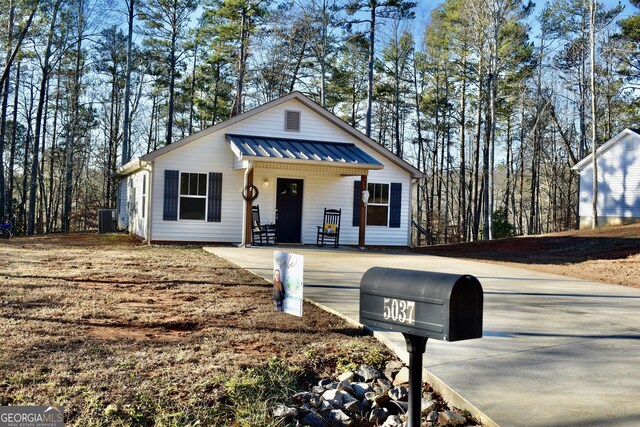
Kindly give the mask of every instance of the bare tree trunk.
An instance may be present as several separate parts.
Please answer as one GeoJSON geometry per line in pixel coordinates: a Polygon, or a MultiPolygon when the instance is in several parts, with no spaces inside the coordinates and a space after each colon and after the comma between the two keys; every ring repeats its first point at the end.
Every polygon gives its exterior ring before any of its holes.
{"type": "Polygon", "coordinates": [[[459,202],[458,221],[459,229],[462,233],[463,240],[467,241],[467,233],[466,200],[466,171],[465,148],[466,118],[466,56],[464,57],[462,68],[462,82],[460,100],[460,119],[459,123],[460,129],[460,149],[459,153],[460,161],[459,171],[460,169],[459,198],[459,202]]]}
{"type": "Polygon", "coordinates": [[[519,193],[518,216],[518,226],[520,235],[524,235],[524,218],[523,220],[524,210],[523,202],[524,196],[524,164],[525,130],[524,126],[525,124],[525,103],[523,98],[521,106],[520,131],[520,143],[518,159],[519,158],[518,164],[519,166],[519,193]]]}
{"type": "Polygon", "coordinates": [[[9,217],[13,217],[14,214],[13,207],[14,177],[15,154],[17,141],[16,142],[17,132],[17,121],[19,97],[21,63],[18,61],[16,68],[16,78],[14,91],[13,110],[13,124],[11,140],[11,145],[9,159],[9,168],[8,172],[9,182],[7,196],[7,212],[9,217]]]}
{"type": "Polygon", "coordinates": [[[29,207],[27,231],[28,235],[34,235],[34,227],[36,204],[36,199],[39,161],[39,146],[42,129],[43,114],[46,101],[47,92],[47,88],[50,72],[50,64],[51,50],[57,18],[61,0],[57,0],[53,9],[47,39],[47,43],[43,60],[39,98],[37,108],[35,129],[33,151],[33,158],[31,174],[29,197],[29,207]]]}
{"type": "Polygon", "coordinates": [[[400,132],[400,88],[401,80],[399,62],[400,61],[399,54],[396,54],[394,62],[394,74],[395,84],[394,115],[395,153],[398,157],[402,158],[402,148],[400,132]]]}
{"type": "Polygon", "coordinates": [[[84,36],[84,29],[83,2],[78,3],[78,24],[75,57],[75,65],[74,74],[72,80],[72,92],[70,93],[71,103],[71,108],[70,129],[65,149],[65,181],[64,198],[62,218],[62,231],[69,232],[71,227],[73,196],[74,155],[79,132],[80,109],[79,105],[81,85],[82,59],[82,43],[84,36]]]}
{"type": "MultiPolygon", "coordinates": [[[[495,74],[497,71],[497,47],[496,45],[489,76],[488,84],[489,88],[489,118],[490,122],[488,140],[488,153],[489,157],[488,162],[487,179],[487,186],[485,200],[487,204],[485,218],[485,224],[484,228],[487,234],[484,239],[493,240],[493,221],[494,199],[494,173],[495,151],[496,110],[496,91],[495,74]]],[[[496,27],[495,42],[497,46],[497,29],[496,27]]]]}
{"type": "Polygon", "coordinates": [[[196,43],[194,49],[194,56],[193,61],[191,81],[190,88],[189,111],[189,120],[188,133],[190,136],[193,132],[193,119],[195,112],[195,90],[196,74],[198,51],[198,44],[196,38],[196,43]]]}
{"type": "MultiPolygon", "coordinates": [[[[175,92],[176,62],[177,62],[176,53],[177,36],[175,27],[172,31],[169,62],[169,90],[168,111],[166,145],[172,144],[173,138],[174,107],[175,92]]],[[[173,12],[175,15],[175,8],[173,12]]],[[[175,22],[175,18],[174,20],[171,22],[175,22]]]]}
{"type": "MultiPolygon", "coordinates": [[[[425,150],[423,144],[421,121],[420,99],[421,95],[418,89],[418,75],[417,64],[415,58],[415,51],[413,65],[414,65],[413,76],[416,117],[416,123],[418,150],[418,168],[422,165],[422,172],[426,174],[426,170],[425,150]]],[[[420,186],[418,183],[417,190],[417,223],[422,225],[423,206],[421,196],[420,186]]],[[[417,233],[417,245],[420,246],[422,237],[421,233],[417,233]]]]}
{"type": "Polygon", "coordinates": [[[320,104],[323,108],[326,107],[326,61],[328,41],[328,33],[327,28],[328,24],[327,15],[327,5],[325,0],[323,4],[322,14],[323,20],[321,41],[321,45],[322,53],[320,56],[320,104]]]}
{"type": "Polygon", "coordinates": [[[476,111],[475,136],[474,159],[474,192],[473,201],[474,211],[473,230],[472,234],[474,242],[478,240],[479,231],[480,213],[479,191],[478,187],[479,183],[479,159],[481,136],[481,121],[483,84],[482,71],[482,58],[481,56],[478,65],[478,97],[476,111]]]}
{"type": "Polygon", "coordinates": [[[592,153],[593,175],[592,220],[592,229],[598,228],[598,176],[597,153],[597,121],[596,98],[595,71],[595,20],[597,0],[590,0],[590,74],[591,96],[591,110],[592,116],[591,120],[592,136],[592,153]]]}
{"type": "Polygon", "coordinates": [[[157,106],[157,97],[154,93],[154,95],[152,95],[152,105],[150,118],[149,123],[149,130],[148,135],[147,148],[146,152],[148,153],[151,152],[152,144],[154,137],[154,115],[156,114],[157,106]]]}
{"type": "Polygon", "coordinates": [[[217,108],[219,94],[218,90],[218,86],[220,81],[220,72],[221,66],[219,61],[216,65],[215,83],[214,88],[214,99],[213,104],[214,106],[212,118],[212,126],[216,124],[217,122],[217,116],[218,106],[217,108]]]}
{"type": "Polygon", "coordinates": [[[127,13],[128,23],[127,46],[127,53],[125,77],[124,111],[123,135],[123,139],[121,159],[121,164],[124,165],[130,160],[131,153],[130,140],[130,118],[131,77],[133,56],[132,49],[133,26],[135,14],[135,0],[127,0],[127,13]]]}
{"type": "Polygon", "coordinates": [[[115,73],[112,75],[111,90],[109,120],[109,129],[108,136],[105,134],[105,140],[108,141],[107,154],[107,158],[105,167],[105,171],[103,175],[103,187],[104,191],[102,203],[104,208],[108,207],[110,196],[112,179],[111,181],[110,172],[112,161],[112,157],[117,154],[114,151],[115,116],[116,92],[116,85],[117,85],[115,73]]]}
{"type": "Polygon", "coordinates": [[[57,123],[60,99],[60,76],[58,74],[56,91],[55,108],[53,122],[53,124],[51,154],[49,164],[49,196],[46,211],[46,215],[47,231],[50,232],[54,230],[54,222],[52,218],[54,186],[54,169],[57,140],[57,123]]]}
{"type": "Polygon", "coordinates": [[[47,195],[46,188],[44,182],[44,177],[45,163],[47,128],[49,110],[48,105],[50,86],[48,82],[46,88],[45,103],[46,103],[43,116],[41,152],[39,169],[38,172],[38,179],[39,193],[40,197],[37,199],[38,209],[38,216],[36,219],[36,233],[41,234],[45,234],[44,219],[44,208],[47,195]]]}
{"type": "Polygon", "coordinates": [[[370,0],[370,16],[369,39],[368,77],[367,102],[366,122],[365,135],[371,136],[372,119],[373,87],[375,54],[375,36],[376,16],[377,0],[370,0]]]}
{"type": "Polygon", "coordinates": [[[246,71],[246,62],[248,54],[248,29],[247,29],[249,17],[247,15],[247,10],[243,6],[241,18],[241,34],[240,47],[239,62],[237,86],[237,91],[231,115],[233,117],[242,113],[244,79],[246,71]]]}
{"type": "Polygon", "coordinates": [[[505,195],[504,199],[503,204],[505,208],[507,219],[509,218],[510,195],[512,174],[513,160],[512,150],[511,127],[511,116],[509,113],[507,116],[506,143],[507,143],[506,174],[507,172],[506,181],[505,195]]]}
{"type": "MultiPolygon", "coordinates": [[[[449,236],[448,232],[449,228],[449,206],[450,184],[450,129],[449,122],[447,119],[446,146],[446,170],[445,193],[445,203],[444,226],[444,242],[447,243],[449,242],[449,236]]],[[[448,93],[446,97],[448,98],[448,93]]]]}
{"type": "Polygon", "coordinates": [[[489,110],[485,112],[485,123],[489,125],[485,127],[484,135],[483,154],[482,181],[483,187],[482,198],[483,210],[482,208],[483,216],[483,233],[482,240],[488,240],[490,236],[489,233],[489,227],[490,217],[489,213],[490,205],[490,184],[489,180],[490,176],[490,140],[491,136],[490,115],[491,109],[489,106],[489,110]]]}
{"type": "Polygon", "coordinates": [[[29,165],[29,155],[31,148],[32,128],[33,110],[35,101],[34,84],[29,84],[29,103],[26,114],[27,128],[27,132],[25,140],[22,183],[21,198],[19,209],[19,216],[23,225],[23,234],[26,234],[27,214],[27,189],[29,165]]]}
{"type": "MultiPolygon", "coordinates": [[[[8,104],[10,82],[10,78],[6,78],[3,85],[0,89],[2,95],[0,111],[0,221],[4,222],[5,217],[9,211],[8,207],[5,183],[4,158],[6,135],[6,119],[8,104]]],[[[11,1],[9,11],[9,16],[7,32],[7,59],[11,54],[15,7],[12,0],[11,1]]],[[[11,169],[10,174],[14,173],[11,169]]],[[[15,126],[15,121],[13,125],[15,126]]]]}
{"type": "Polygon", "coordinates": [[[5,82],[9,77],[9,75],[12,64],[21,48],[21,45],[28,32],[31,25],[36,12],[38,8],[38,1],[36,1],[24,27],[20,35],[17,40],[16,45],[13,49],[10,56],[8,56],[5,67],[2,74],[0,78],[0,87],[4,86],[5,82]]]}
{"type": "MultiPolygon", "coordinates": [[[[579,112],[580,140],[580,145],[578,151],[578,158],[582,159],[584,157],[586,150],[586,143],[587,139],[586,132],[586,83],[585,79],[586,73],[586,57],[584,43],[581,43],[580,55],[581,61],[580,75],[578,83],[579,85],[580,101],[578,105],[579,112]]],[[[578,180],[577,189],[578,193],[576,211],[575,228],[579,230],[580,222],[579,206],[580,200],[580,180],[578,180]]],[[[583,35],[586,31],[584,19],[582,21],[581,35],[583,35]]]]}

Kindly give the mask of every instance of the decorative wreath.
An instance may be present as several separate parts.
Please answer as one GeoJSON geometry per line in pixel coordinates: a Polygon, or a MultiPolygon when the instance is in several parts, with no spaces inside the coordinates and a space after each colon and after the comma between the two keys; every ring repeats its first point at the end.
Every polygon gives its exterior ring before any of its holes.
{"type": "Polygon", "coordinates": [[[257,199],[259,194],[259,192],[258,188],[254,185],[247,185],[242,191],[242,196],[245,200],[249,201],[253,201],[257,199]]]}

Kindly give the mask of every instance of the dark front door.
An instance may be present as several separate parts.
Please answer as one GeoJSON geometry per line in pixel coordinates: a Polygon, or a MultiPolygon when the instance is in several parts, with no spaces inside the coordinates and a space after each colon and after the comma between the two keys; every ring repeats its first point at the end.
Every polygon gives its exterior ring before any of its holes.
{"type": "Polygon", "coordinates": [[[277,217],[276,222],[278,243],[301,243],[302,202],[303,192],[303,180],[295,179],[287,179],[277,178],[277,196],[276,201],[277,217]]]}

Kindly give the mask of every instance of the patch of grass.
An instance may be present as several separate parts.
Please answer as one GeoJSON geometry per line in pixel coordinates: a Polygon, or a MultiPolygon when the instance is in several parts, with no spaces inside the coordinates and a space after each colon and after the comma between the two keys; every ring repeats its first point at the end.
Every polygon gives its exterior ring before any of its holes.
{"type": "Polygon", "coordinates": [[[89,348],[88,353],[93,356],[98,357],[105,357],[111,354],[111,352],[107,347],[100,345],[96,345],[89,348]]]}
{"type": "Polygon", "coordinates": [[[48,379],[46,375],[38,369],[26,371],[16,373],[8,379],[8,383],[19,386],[32,385],[36,385],[44,382],[48,379]]]}
{"type": "Polygon", "coordinates": [[[215,410],[217,420],[223,424],[234,421],[236,425],[244,427],[276,425],[271,414],[273,406],[279,402],[284,402],[296,391],[300,370],[289,366],[279,358],[271,358],[261,367],[248,369],[237,373],[222,383],[225,396],[215,410]]]}
{"type": "Polygon", "coordinates": [[[373,338],[369,339],[356,339],[349,341],[339,353],[337,358],[336,369],[339,373],[355,371],[360,364],[365,364],[370,365],[379,370],[383,369],[387,362],[391,360],[391,353],[385,348],[380,345],[376,342],[372,342],[373,338]]]}

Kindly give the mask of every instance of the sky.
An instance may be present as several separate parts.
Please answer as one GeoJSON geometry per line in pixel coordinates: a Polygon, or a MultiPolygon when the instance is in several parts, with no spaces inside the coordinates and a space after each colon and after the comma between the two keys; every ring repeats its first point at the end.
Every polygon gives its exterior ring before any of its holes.
{"type": "MultiPolygon", "coordinates": [[[[429,16],[432,10],[438,7],[442,0],[417,0],[416,17],[414,24],[414,38],[416,42],[421,43],[423,38],[424,30],[429,21],[429,16]]],[[[600,0],[597,4],[603,4],[608,10],[620,4],[624,5],[624,9],[618,17],[618,19],[628,17],[636,13],[640,10],[636,8],[627,0],[600,0]]],[[[536,18],[540,13],[548,1],[534,1],[535,6],[534,11],[529,19],[529,22],[532,28],[531,37],[534,41],[537,33],[537,25],[536,18]]]]}

